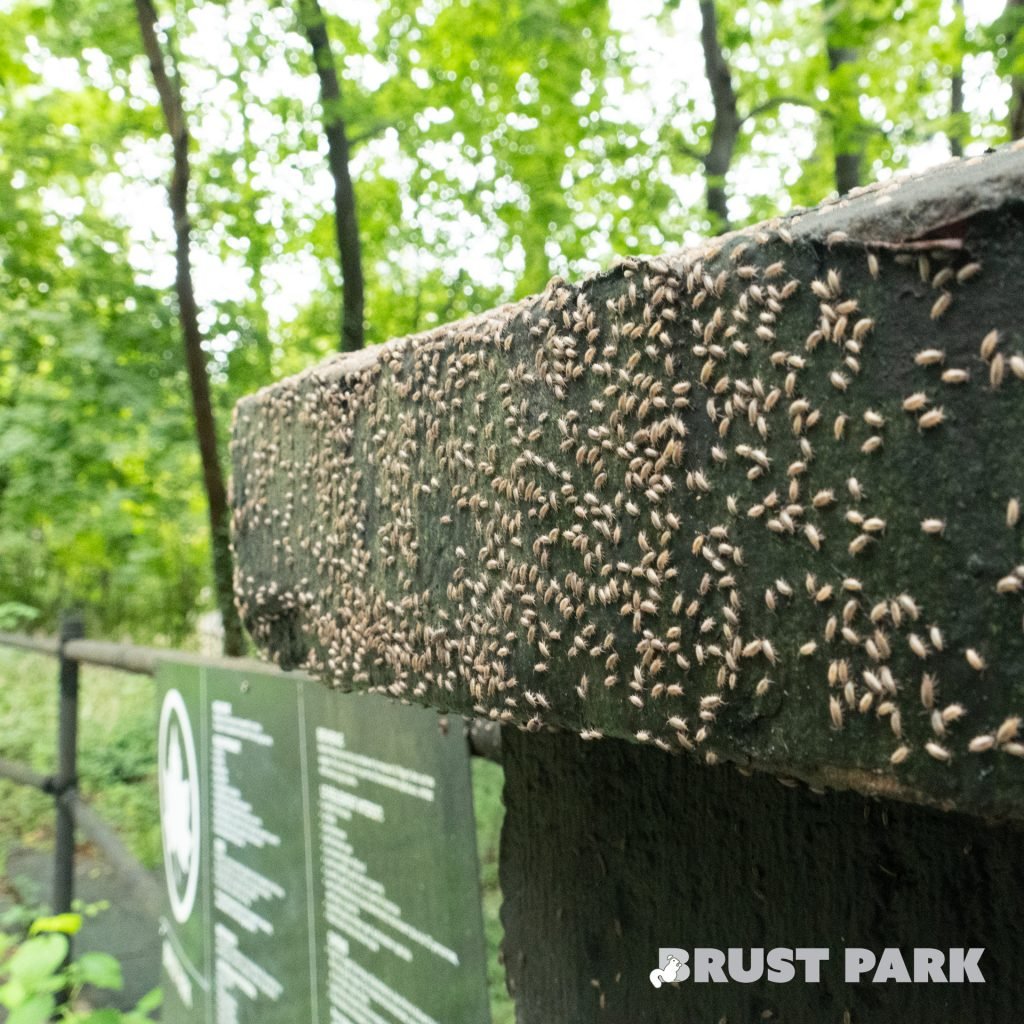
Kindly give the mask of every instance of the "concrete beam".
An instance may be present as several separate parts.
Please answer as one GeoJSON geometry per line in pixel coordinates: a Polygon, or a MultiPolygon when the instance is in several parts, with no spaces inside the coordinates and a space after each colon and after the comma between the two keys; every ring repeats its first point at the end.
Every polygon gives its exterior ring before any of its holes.
{"type": "Polygon", "coordinates": [[[284,667],[300,666],[336,687],[367,689],[536,731],[556,726],[592,739],[609,736],[806,781],[995,817],[1024,818],[1024,528],[1018,509],[1024,500],[1024,154],[1018,144],[660,257],[635,257],[575,285],[555,278],[543,294],[425,334],[327,362],[240,402],[233,437],[236,590],[244,621],[261,649],[284,667]]]}

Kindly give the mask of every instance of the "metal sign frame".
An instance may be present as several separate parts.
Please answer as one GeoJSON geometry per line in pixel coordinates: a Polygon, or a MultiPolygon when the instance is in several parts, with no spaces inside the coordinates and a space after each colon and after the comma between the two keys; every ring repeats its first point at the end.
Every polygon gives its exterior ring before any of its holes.
{"type": "Polygon", "coordinates": [[[296,1024],[487,1024],[490,1019],[468,747],[460,718],[449,722],[428,709],[398,705],[378,696],[332,692],[309,680],[169,661],[158,668],[160,791],[167,894],[162,921],[166,1024],[296,1024]]]}

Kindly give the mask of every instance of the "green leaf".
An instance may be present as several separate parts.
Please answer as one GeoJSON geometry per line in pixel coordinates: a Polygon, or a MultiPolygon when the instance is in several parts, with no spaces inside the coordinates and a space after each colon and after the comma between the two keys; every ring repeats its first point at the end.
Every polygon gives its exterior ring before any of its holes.
{"type": "Polygon", "coordinates": [[[123,986],[122,970],[118,961],[111,955],[100,952],[86,952],[80,956],[72,966],[71,970],[75,981],[80,984],[86,984],[105,989],[120,990],[123,986]]]}
{"type": "Polygon", "coordinates": [[[74,900],[73,905],[75,911],[85,917],[94,918],[110,908],[110,900],[100,900],[89,903],[79,900],[74,900]]]}
{"type": "Polygon", "coordinates": [[[11,630],[38,617],[39,613],[37,609],[23,603],[15,601],[0,602],[0,627],[11,630]]]}
{"type": "Polygon", "coordinates": [[[31,925],[29,931],[30,936],[42,933],[61,933],[69,935],[77,934],[83,925],[81,915],[72,913],[65,913],[36,919],[31,925]]]}
{"type": "Polygon", "coordinates": [[[50,1019],[56,1007],[56,1003],[53,995],[40,993],[33,996],[11,1012],[7,1020],[7,1024],[46,1024],[50,1019]]]}
{"type": "Polygon", "coordinates": [[[104,1008],[93,1011],[83,1018],[80,1019],[80,1024],[123,1024],[125,1017],[121,1012],[115,1009],[108,1008],[104,1008]]]}
{"type": "Polygon", "coordinates": [[[163,1001],[163,990],[158,987],[153,989],[141,998],[135,1008],[136,1012],[143,1014],[148,1014],[162,1005],[163,1001]]]}
{"type": "Polygon", "coordinates": [[[62,934],[48,934],[29,939],[13,954],[7,965],[10,978],[28,982],[41,980],[59,971],[68,952],[69,946],[68,939],[62,934]]]}
{"type": "Polygon", "coordinates": [[[0,986],[0,1006],[9,1008],[8,1009],[21,1005],[28,997],[30,990],[25,984],[15,978],[0,986]]]}

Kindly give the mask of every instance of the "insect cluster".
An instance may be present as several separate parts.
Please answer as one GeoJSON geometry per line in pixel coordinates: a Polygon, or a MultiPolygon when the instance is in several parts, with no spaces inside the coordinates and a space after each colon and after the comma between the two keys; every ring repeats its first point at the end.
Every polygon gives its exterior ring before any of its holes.
{"type": "Polygon", "coordinates": [[[966,311],[986,269],[960,245],[871,246],[836,232],[812,240],[781,220],[661,259],[632,259],[575,287],[556,277],[542,296],[310,371],[241,403],[235,431],[235,539],[240,558],[236,587],[243,617],[260,646],[337,684],[475,713],[531,730],[568,725],[590,740],[610,733],[715,760],[773,748],[791,730],[823,759],[871,767],[953,763],[963,755],[1024,756],[1013,709],[984,697],[1008,657],[1021,657],[1024,578],[1019,523],[1024,471],[979,415],[1024,408],[1022,337],[1015,322],[976,327],[966,311]],[[1016,627],[997,635],[978,624],[1012,617],[1016,627]]]}

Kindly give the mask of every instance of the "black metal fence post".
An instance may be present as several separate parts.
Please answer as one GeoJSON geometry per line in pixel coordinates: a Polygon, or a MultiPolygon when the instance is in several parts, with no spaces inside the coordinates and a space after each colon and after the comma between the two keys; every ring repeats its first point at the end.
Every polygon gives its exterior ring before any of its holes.
{"type": "Polygon", "coordinates": [[[75,837],[74,801],[77,784],[77,740],[78,716],[79,663],[65,656],[64,646],[67,642],[84,637],[84,627],[81,617],[76,614],[69,614],[62,619],[60,637],[58,746],[58,766],[53,782],[56,809],[55,864],[53,895],[53,911],[57,914],[70,912],[73,896],[75,837]]]}

